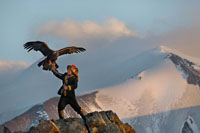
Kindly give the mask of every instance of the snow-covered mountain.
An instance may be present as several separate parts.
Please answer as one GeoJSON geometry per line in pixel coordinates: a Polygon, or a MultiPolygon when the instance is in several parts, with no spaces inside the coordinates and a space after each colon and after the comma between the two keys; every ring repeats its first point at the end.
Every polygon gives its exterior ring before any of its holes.
{"type": "Polygon", "coordinates": [[[125,121],[129,122],[138,132],[157,133],[164,133],[171,132],[175,133],[179,132],[184,133],[189,133],[189,131],[198,133],[200,131],[198,126],[200,125],[200,116],[198,112],[200,111],[200,98],[199,79],[198,70],[196,70],[197,66],[194,67],[194,64],[171,53],[158,65],[148,70],[142,72],[132,79],[120,85],[109,88],[104,89],[97,93],[97,102],[100,107],[105,110],[111,109],[118,113],[120,118],[124,118],[125,121]],[[189,125],[188,122],[189,122],[188,117],[194,120],[189,125]],[[197,73],[193,73],[197,71],[197,73]]]}
{"type": "MultiPolygon", "coordinates": [[[[96,58],[97,62],[91,58],[84,60],[84,57],[78,59],[78,58],[74,56],[68,58],[76,59],[74,64],[80,65],[80,79],[78,94],[89,93],[77,98],[81,106],[88,112],[99,110],[112,110],[117,113],[119,117],[133,126],[136,130],[136,132],[159,133],[175,132],[187,133],[191,132],[198,133],[200,130],[200,116],[198,113],[200,110],[200,80],[200,63],[199,59],[192,58],[177,51],[162,46],[161,47],[141,52],[131,57],[129,56],[124,57],[123,60],[113,60],[102,58],[96,58]],[[93,93],[89,94],[92,91],[93,93]]],[[[24,120],[28,123],[23,129],[27,128],[31,125],[37,124],[37,120],[42,117],[44,117],[48,119],[57,118],[57,107],[58,97],[54,97],[57,91],[58,86],[60,86],[60,81],[55,79],[50,72],[44,72],[36,68],[36,64],[34,64],[20,76],[18,80],[8,87],[7,91],[0,94],[1,105],[3,105],[2,97],[5,96],[10,99],[9,106],[4,105],[4,111],[2,108],[0,111],[3,112],[1,116],[2,123],[18,115],[17,114],[2,119],[5,114],[9,114],[6,110],[13,111],[11,107],[17,107],[12,101],[15,97],[15,101],[19,106],[18,114],[22,113],[35,104],[40,102],[25,113],[6,123],[6,125],[11,126],[15,129],[14,123],[24,120]],[[43,81],[38,83],[38,79],[43,81]],[[46,102],[42,103],[43,100],[47,100],[46,102]],[[23,107],[28,107],[24,109],[23,107]]],[[[78,116],[68,106],[65,110],[67,116],[78,116]]],[[[64,62],[59,62],[63,68],[67,64],[64,62]]]]}

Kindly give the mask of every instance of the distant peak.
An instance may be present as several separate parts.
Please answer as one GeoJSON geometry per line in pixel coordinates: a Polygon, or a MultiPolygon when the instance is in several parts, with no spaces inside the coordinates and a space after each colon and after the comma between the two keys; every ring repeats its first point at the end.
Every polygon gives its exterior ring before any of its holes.
{"type": "Polygon", "coordinates": [[[161,45],[160,47],[159,45],[160,52],[165,53],[169,53],[180,56],[181,58],[186,59],[198,65],[200,65],[200,59],[199,58],[188,55],[176,49],[173,49],[163,45],[161,45]]]}
{"type": "Polygon", "coordinates": [[[176,51],[177,53],[177,50],[174,50],[166,46],[162,45],[159,47],[161,52],[166,53],[173,53],[173,50],[175,52],[176,51]]]}

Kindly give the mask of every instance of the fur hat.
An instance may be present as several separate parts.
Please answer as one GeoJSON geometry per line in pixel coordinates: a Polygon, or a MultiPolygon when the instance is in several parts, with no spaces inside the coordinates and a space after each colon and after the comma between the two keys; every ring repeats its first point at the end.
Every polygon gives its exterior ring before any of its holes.
{"type": "Polygon", "coordinates": [[[79,71],[78,67],[77,67],[74,65],[69,65],[68,64],[67,69],[70,69],[72,72],[77,78],[78,80],[79,77],[79,73],[78,75],[79,71]]]}

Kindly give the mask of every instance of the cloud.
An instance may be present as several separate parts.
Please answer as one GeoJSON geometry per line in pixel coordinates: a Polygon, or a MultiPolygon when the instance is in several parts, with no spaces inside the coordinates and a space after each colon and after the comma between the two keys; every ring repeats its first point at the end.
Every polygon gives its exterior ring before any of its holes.
{"type": "Polygon", "coordinates": [[[93,21],[87,21],[81,22],[69,20],[61,21],[53,21],[45,23],[44,25],[40,27],[39,32],[40,35],[55,35],[66,39],[70,42],[72,43],[87,44],[93,43],[101,41],[102,42],[106,41],[111,42],[116,40],[122,37],[137,37],[135,38],[141,37],[138,33],[128,28],[125,23],[116,19],[112,18],[105,21],[104,23],[100,24],[93,21]]]}
{"type": "MultiPolygon", "coordinates": [[[[136,32],[131,29],[123,22],[117,19],[112,18],[107,20],[103,23],[97,23],[93,21],[87,21],[81,22],[69,20],[61,21],[54,21],[48,22],[41,26],[39,30],[39,35],[53,35],[53,37],[61,37],[70,42],[70,43],[84,45],[84,47],[91,46],[98,48],[102,46],[123,45],[123,50],[127,44],[133,48],[131,45],[134,45],[134,47],[143,47],[150,48],[158,46],[163,45],[176,49],[186,54],[200,58],[200,51],[199,53],[200,45],[200,36],[199,38],[200,32],[200,11],[195,11],[185,16],[189,22],[181,25],[166,33],[156,34],[153,32],[144,36],[136,32]]],[[[48,38],[52,41],[52,37],[48,38]]]]}
{"type": "Polygon", "coordinates": [[[15,71],[19,71],[19,70],[27,68],[29,65],[29,64],[22,61],[20,62],[12,61],[0,60],[0,72],[7,71],[11,71],[9,70],[15,71]]]}
{"type": "Polygon", "coordinates": [[[26,63],[21,61],[21,62],[12,61],[0,60],[0,85],[2,88],[2,85],[8,82],[16,76],[17,76],[18,73],[30,66],[30,65],[26,63]]]}

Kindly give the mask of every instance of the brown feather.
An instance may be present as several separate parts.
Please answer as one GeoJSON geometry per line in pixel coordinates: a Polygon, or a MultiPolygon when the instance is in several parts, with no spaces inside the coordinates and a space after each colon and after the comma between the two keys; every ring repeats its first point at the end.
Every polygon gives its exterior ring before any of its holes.
{"type": "Polygon", "coordinates": [[[45,56],[46,56],[53,52],[54,51],[50,49],[46,43],[39,41],[33,41],[29,42],[28,41],[25,45],[24,43],[24,49],[27,49],[28,51],[28,52],[32,50],[38,51],[38,50],[45,56]]]}
{"type": "Polygon", "coordinates": [[[61,49],[57,51],[55,51],[59,53],[59,56],[65,54],[69,54],[76,53],[83,52],[87,49],[80,47],[70,46],[72,47],[66,47],[61,49]]]}

